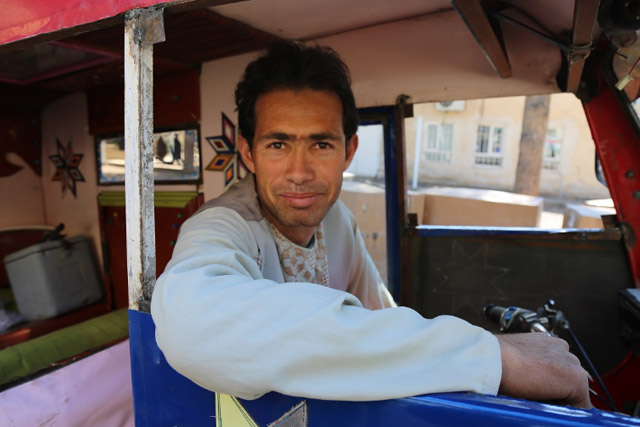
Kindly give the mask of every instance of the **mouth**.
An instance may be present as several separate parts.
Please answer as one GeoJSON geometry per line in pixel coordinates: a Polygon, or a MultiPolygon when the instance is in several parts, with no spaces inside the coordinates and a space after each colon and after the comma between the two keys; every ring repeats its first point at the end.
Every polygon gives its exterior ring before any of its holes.
{"type": "Polygon", "coordinates": [[[291,207],[297,208],[304,208],[308,207],[312,205],[321,197],[321,193],[284,193],[280,195],[291,207]]]}

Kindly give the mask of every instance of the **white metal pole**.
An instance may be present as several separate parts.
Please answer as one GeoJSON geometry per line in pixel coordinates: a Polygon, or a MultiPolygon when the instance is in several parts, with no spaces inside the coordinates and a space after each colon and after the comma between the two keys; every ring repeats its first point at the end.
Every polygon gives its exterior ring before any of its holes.
{"type": "Polygon", "coordinates": [[[125,14],[124,66],[125,72],[125,182],[127,257],[129,300],[130,309],[149,312],[152,291],[155,284],[155,230],[154,207],[153,146],[153,44],[165,40],[162,8],[133,9],[125,14]]]}
{"type": "Polygon", "coordinates": [[[422,116],[418,116],[417,120],[416,129],[415,151],[414,158],[414,162],[412,183],[412,187],[415,191],[418,186],[418,176],[420,157],[421,148],[422,120],[422,116]]]}

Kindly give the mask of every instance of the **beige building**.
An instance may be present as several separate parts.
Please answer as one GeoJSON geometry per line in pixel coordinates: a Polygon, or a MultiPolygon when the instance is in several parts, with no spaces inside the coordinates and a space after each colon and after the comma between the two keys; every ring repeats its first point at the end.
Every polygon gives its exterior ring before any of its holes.
{"type": "MultiPolygon", "coordinates": [[[[487,188],[512,191],[514,186],[525,97],[510,97],[436,103],[415,104],[414,117],[406,120],[407,176],[410,188],[416,181],[420,184],[487,188]]],[[[609,197],[608,190],[596,180],[594,171],[595,149],[580,101],[571,94],[555,94],[551,96],[547,139],[545,145],[540,187],[540,194],[566,199],[609,197]]]]}

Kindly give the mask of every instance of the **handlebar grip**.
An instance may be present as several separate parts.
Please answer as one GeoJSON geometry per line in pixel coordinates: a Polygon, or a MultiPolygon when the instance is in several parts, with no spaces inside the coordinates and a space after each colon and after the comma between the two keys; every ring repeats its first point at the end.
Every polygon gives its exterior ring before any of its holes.
{"type": "Polygon", "coordinates": [[[506,310],[505,307],[498,306],[494,304],[489,304],[483,308],[483,315],[485,319],[499,325],[503,314],[506,310]]]}
{"type": "Polygon", "coordinates": [[[493,304],[489,304],[483,308],[483,314],[486,319],[498,325],[501,331],[509,333],[518,332],[543,332],[551,336],[550,333],[541,322],[539,316],[535,312],[517,307],[512,306],[507,308],[499,306],[493,304]]]}

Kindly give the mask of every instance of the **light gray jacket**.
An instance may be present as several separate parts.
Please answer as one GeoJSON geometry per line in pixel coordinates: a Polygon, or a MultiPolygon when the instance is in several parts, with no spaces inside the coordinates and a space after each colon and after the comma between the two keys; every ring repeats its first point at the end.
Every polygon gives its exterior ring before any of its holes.
{"type": "Polygon", "coordinates": [[[499,386],[501,374],[500,348],[496,338],[485,331],[449,315],[427,320],[409,308],[395,306],[367,252],[354,218],[342,202],[336,202],[323,221],[329,268],[329,287],[308,283],[284,283],[277,250],[256,198],[253,176],[249,175],[220,197],[208,203],[183,225],[171,260],[157,282],[150,309],[156,326],[156,341],[172,367],[205,388],[247,399],[257,398],[270,391],[312,398],[355,401],[388,399],[435,392],[466,391],[495,394],[499,386]]]}

